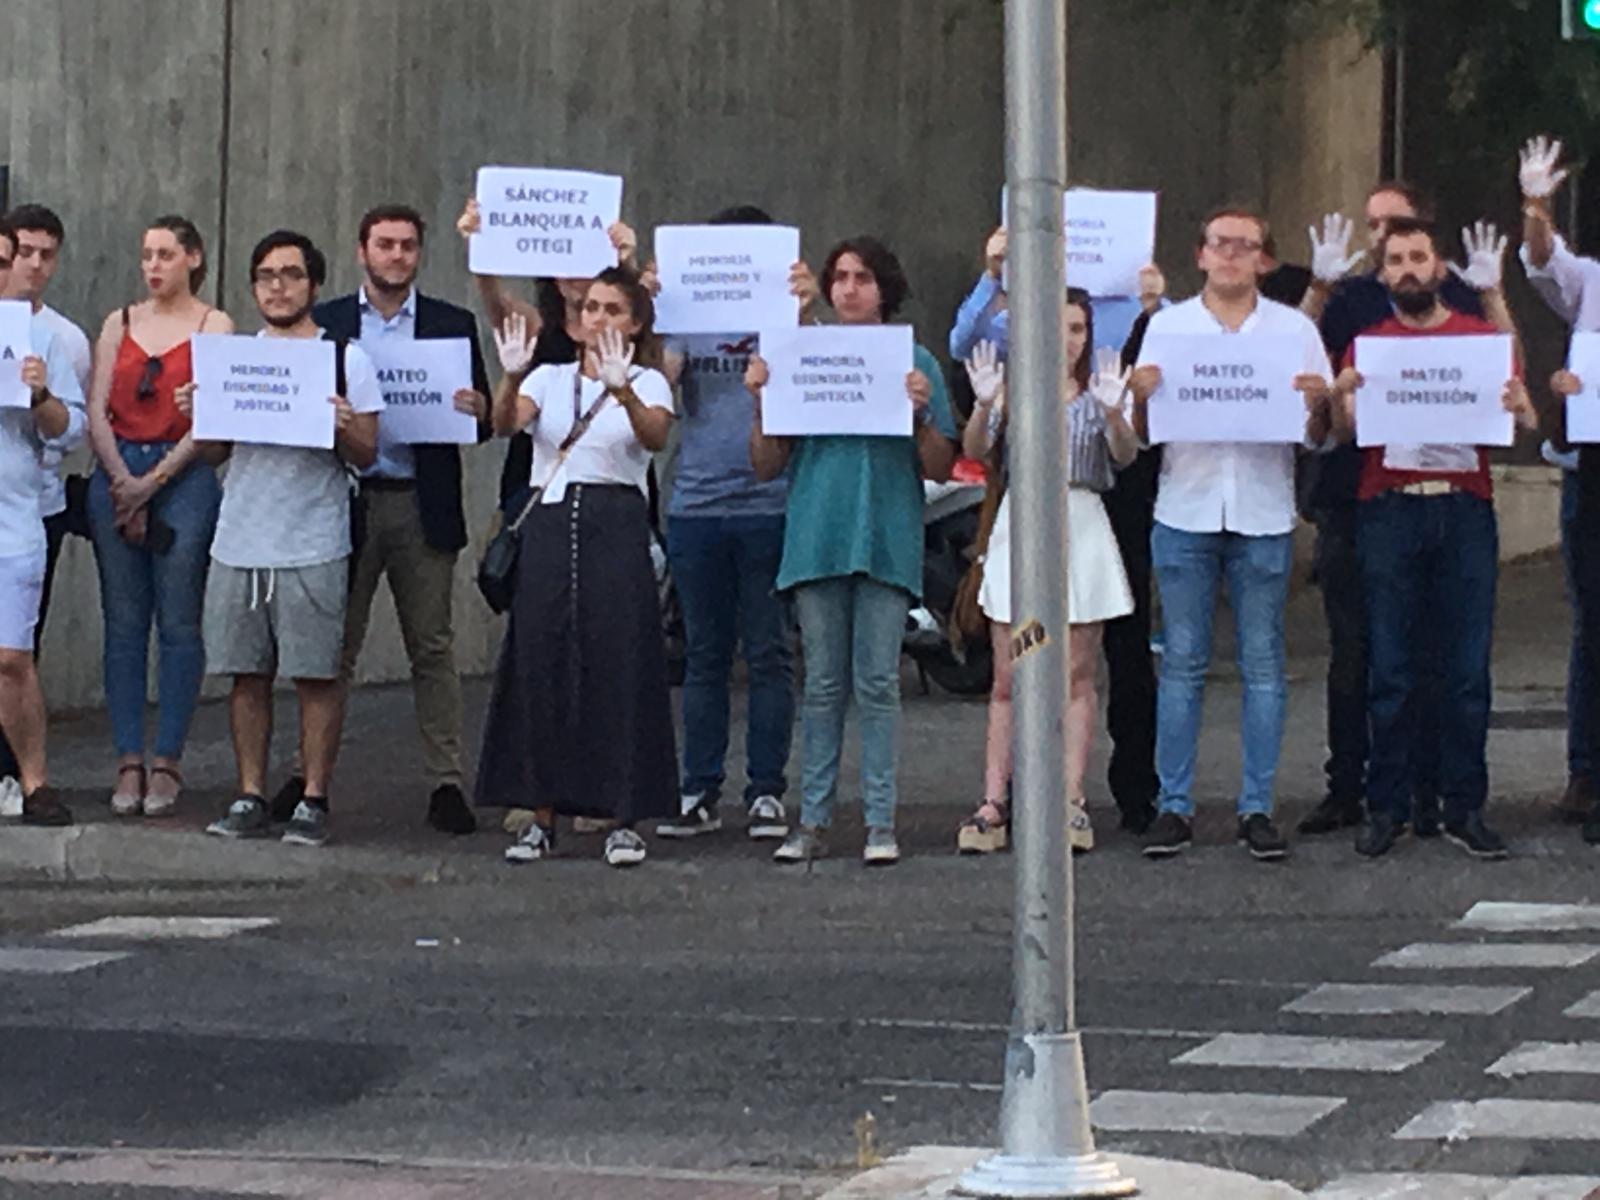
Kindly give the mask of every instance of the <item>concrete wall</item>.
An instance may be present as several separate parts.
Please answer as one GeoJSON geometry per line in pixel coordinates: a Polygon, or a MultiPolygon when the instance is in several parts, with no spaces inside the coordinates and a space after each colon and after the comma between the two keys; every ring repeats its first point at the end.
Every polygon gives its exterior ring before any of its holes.
{"type": "MultiPolygon", "coordinates": [[[[802,227],[809,257],[851,232],[878,231],[901,250],[917,292],[909,313],[927,344],[942,348],[950,314],[977,267],[983,240],[996,221],[1003,160],[1001,5],[994,0],[454,0],[8,0],[0,9],[0,160],[12,164],[12,199],[51,202],[69,223],[69,246],[52,301],[88,327],[137,293],[137,242],[145,219],[175,209],[193,217],[212,241],[221,301],[247,330],[255,325],[244,273],[250,245],[268,229],[292,224],[324,244],[335,264],[328,294],[355,287],[354,227],[366,206],[398,198],[418,206],[434,225],[422,282],[431,293],[469,305],[474,298],[452,223],[480,163],[549,163],[625,174],[625,217],[641,229],[698,217],[731,202],[756,202],[802,227]]],[[[1131,17],[1125,0],[1073,0],[1071,33],[1072,177],[1090,185],[1161,188],[1164,206],[1159,251],[1177,290],[1192,286],[1192,227],[1203,211],[1226,199],[1263,204],[1290,234],[1326,208],[1328,191],[1358,197],[1378,169],[1378,68],[1344,43],[1310,48],[1284,81],[1236,95],[1194,50],[1206,29],[1195,16],[1131,17]]],[[[47,690],[58,706],[98,702],[99,618],[92,558],[77,542],[65,560],[46,643],[47,690]]],[[[472,672],[487,667],[499,634],[467,582],[476,549],[465,554],[457,591],[461,665],[472,672]]],[[[494,445],[469,452],[470,525],[480,534],[488,522],[502,450],[494,445]]],[[[404,656],[385,597],[362,663],[365,678],[402,677],[404,656]]]]}

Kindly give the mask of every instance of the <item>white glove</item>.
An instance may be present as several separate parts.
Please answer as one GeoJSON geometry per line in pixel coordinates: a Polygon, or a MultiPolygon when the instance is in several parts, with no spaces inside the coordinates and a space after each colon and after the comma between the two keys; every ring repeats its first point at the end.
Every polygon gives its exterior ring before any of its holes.
{"type": "Polygon", "coordinates": [[[1552,141],[1542,135],[1529,140],[1520,153],[1519,181],[1523,196],[1534,199],[1549,199],[1567,177],[1568,171],[1558,167],[1562,151],[1562,142],[1552,141]]]}
{"type": "Polygon", "coordinates": [[[509,375],[525,375],[531,367],[537,341],[537,334],[529,334],[527,318],[519,313],[513,313],[505,318],[500,329],[495,332],[495,341],[502,370],[509,375]]]}
{"type": "Polygon", "coordinates": [[[1451,263],[1451,270],[1477,291],[1494,291],[1501,286],[1503,259],[1509,240],[1499,233],[1494,224],[1481,221],[1471,228],[1462,230],[1462,238],[1467,260],[1466,268],[1451,263]]]}
{"type": "Polygon", "coordinates": [[[1312,271],[1315,278],[1325,284],[1332,285],[1344,278],[1366,256],[1363,250],[1350,254],[1349,246],[1353,231],[1353,222],[1339,214],[1329,214],[1324,217],[1320,238],[1315,226],[1308,228],[1312,250],[1312,271]]]}
{"type": "Polygon", "coordinates": [[[997,404],[1003,390],[1005,370],[995,343],[981,340],[974,348],[965,366],[978,405],[987,409],[997,404]]]}
{"type": "Polygon", "coordinates": [[[1106,411],[1122,411],[1132,375],[1131,368],[1122,368],[1120,356],[1115,350],[1103,347],[1096,352],[1094,372],[1090,378],[1089,392],[1106,411]]]}
{"type": "Polygon", "coordinates": [[[605,330],[600,336],[596,352],[599,379],[609,391],[620,392],[629,385],[629,369],[633,362],[635,351],[633,344],[619,330],[605,330]]]}

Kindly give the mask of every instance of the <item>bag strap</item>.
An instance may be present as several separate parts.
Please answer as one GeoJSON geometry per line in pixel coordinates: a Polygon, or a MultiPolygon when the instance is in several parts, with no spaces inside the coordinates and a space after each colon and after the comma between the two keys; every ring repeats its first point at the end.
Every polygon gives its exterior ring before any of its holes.
{"type": "MultiPolygon", "coordinates": [[[[558,448],[557,460],[542,486],[533,490],[528,500],[508,529],[515,533],[539,503],[544,493],[564,465],[573,448],[592,425],[600,410],[610,398],[610,391],[602,391],[601,395],[575,423],[558,448]]],[[[575,404],[581,402],[582,372],[580,363],[575,373],[574,392],[575,404]]]]}

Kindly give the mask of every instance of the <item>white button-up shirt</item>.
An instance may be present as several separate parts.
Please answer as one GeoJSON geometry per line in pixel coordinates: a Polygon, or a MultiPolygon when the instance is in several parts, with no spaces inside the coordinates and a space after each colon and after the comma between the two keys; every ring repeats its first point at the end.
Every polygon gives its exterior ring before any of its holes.
{"type": "Polygon", "coordinates": [[[1544,268],[1538,268],[1532,264],[1526,243],[1520,248],[1520,255],[1530,282],[1549,306],[1578,332],[1600,331],[1600,261],[1574,254],[1560,235],[1555,235],[1553,253],[1544,268]]]}
{"type": "MultiPolygon", "coordinates": [[[[1165,443],[1154,518],[1170,528],[1193,533],[1233,532],[1254,537],[1291,533],[1296,521],[1294,483],[1296,446],[1288,444],[1216,443],[1165,443]]],[[[1162,333],[1243,336],[1254,334],[1294,335],[1304,343],[1302,372],[1329,378],[1329,362],[1316,326],[1301,311],[1259,296],[1255,308],[1237,331],[1228,329],[1206,306],[1201,295],[1154,314],[1146,337],[1162,333]]]]}
{"type": "MultiPolygon", "coordinates": [[[[392,319],[386,319],[371,303],[363,284],[358,293],[362,343],[369,343],[387,339],[415,339],[416,292],[414,287],[408,293],[400,309],[392,319]]],[[[415,462],[412,447],[387,437],[387,426],[380,415],[377,455],[373,464],[362,472],[363,476],[402,480],[415,479],[415,462]]]]}

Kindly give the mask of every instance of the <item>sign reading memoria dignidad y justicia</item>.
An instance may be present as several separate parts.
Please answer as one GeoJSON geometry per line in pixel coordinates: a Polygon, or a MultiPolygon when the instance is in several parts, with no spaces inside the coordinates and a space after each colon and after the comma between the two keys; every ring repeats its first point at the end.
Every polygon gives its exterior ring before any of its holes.
{"type": "Polygon", "coordinates": [[[618,263],[617,252],[609,237],[609,227],[620,219],[623,180],[617,176],[555,169],[484,166],[477,173],[475,196],[480,210],[480,229],[469,240],[469,269],[473,274],[521,277],[588,278],[618,263]]]}
{"type": "Polygon", "coordinates": [[[335,343],[326,339],[212,334],[196,334],[191,338],[194,382],[193,433],[196,440],[333,449],[336,411],[331,401],[336,387],[335,343]]]}
{"type": "Polygon", "coordinates": [[[867,436],[910,436],[913,432],[913,411],[906,380],[914,365],[914,340],[911,326],[803,326],[791,329],[762,331],[759,350],[769,369],[769,381],[762,398],[762,430],[769,436],[858,435],[867,436]]]}

